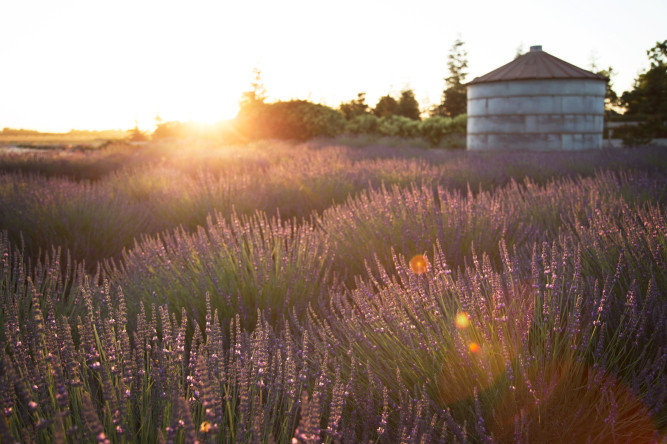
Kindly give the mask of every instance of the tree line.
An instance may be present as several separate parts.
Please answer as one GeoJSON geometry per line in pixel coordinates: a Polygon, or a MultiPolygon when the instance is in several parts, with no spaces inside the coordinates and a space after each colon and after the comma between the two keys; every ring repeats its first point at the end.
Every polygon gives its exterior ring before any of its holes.
{"type": "MultiPolygon", "coordinates": [[[[465,134],[466,110],[467,106],[466,81],[468,73],[468,55],[463,41],[458,37],[450,48],[447,58],[448,75],[444,79],[445,84],[440,103],[426,110],[422,110],[412,89],[403,89],[397,98],[389,94],[382,96],[374,106],[367,104],[365,92],[359,92],[356,98],[342,103],[336,109],[302,100],[281,101],[268,103],[266,91],[261,80],[261,72],[255,68],[250,89],[242,94],[239,113],[233,121],[222,126],[223,139],[234,142],[270,138],[303,140],[318,137],[331,137],[343,133],[406,137],[421,137],[435,146],[451,136],[465,134]]],[[[645,142],[653,137],[667,137],[667,39],[647,51],[651,67],[638,76],[632,89],[619,96],[613,89],[612,79],[614,72],[612,67],[602,70],[592,69],[609,78],[605,102],[606,120],[639,120],[643,124],[620,129],[620,135],[645,142]]],[[[152,138],[171,137],[181,137],[192,129],[188,125],[177,122],[160,122],[152,138]]]]}
{"type": "Polygon", "coordinates": [[[638,145],[647,144],[652,138],[667,138],[667,40],[657,43],[646,52],[650,65],[649,69],[638,75],[631,90],[625,92],[619,97],[614,94],[607,98],[611,104],[624,110],[623,114],[616,112],[609,115],[609,120],[616,121],[632,121],[640,124],[633,126],[628,125],[615,130],[615,134],[622,139],[625,145],[638,145]]]}
{"type": "MultiPolygon", "coordinates": [[[[267,95],[258,69],[254,70],[249,90],[243,93],[239,102],[239,114],[230,122],[225,122],[209,132],[208,136],[221,136],[225,141],[238,142],[270,138],[304,140],[319,137],[332,137],[343,133],[376,136],[393,136],[407,138],[421,137],[433,146],[441,145],[444,139],[450,148],[465,148],[463,139],[466,129],[466,92],[465,85],[468,63],[463,41],[459,37],[452,46],[448,58],[449,76],[444,79],[446,86],[442,95],[442,102],[428,110],[422,110],[413,90],[408,88],[401,91],[397,98],[389,94],[382,96],[373,107],[366,103],[366,92],[359,92],[356,98],[342,103],[336,109],[302,100],[267,102],[267,95]]],[[[171,137],[203,136],[201,127],[193,123],[169,122],[156,121],[156,129],[152,136],[155,139],[171,137]]],[[[141,140],[136,127],[132,137],[141,140]]]]}

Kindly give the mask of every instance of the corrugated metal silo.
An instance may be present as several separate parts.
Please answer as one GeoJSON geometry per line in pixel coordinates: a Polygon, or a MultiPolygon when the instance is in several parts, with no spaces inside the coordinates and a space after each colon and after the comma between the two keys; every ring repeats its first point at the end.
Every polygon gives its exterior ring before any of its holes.
{"type": "Polygon", "coordinates": [[[604,119],[604,99],[608,78],[579,68],[542,51],[541,46],[533,46],[530,51],[511,62],[483,76],[476,78],[467,85],[467,149],[472,150],[517,149],[549,150],[590,149],[601,148],[604,119]]]}

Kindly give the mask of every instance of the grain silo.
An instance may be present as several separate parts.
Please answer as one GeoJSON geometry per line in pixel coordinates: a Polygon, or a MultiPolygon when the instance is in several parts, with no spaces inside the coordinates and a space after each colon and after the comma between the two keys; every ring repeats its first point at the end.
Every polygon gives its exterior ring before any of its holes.
{"type": "Polygon", "coordinates": [[[516,149],[550,150],[593,149],[602,147],[604,118],[604,99],[608,78],[574,66],[543,51],[541,46],[533,46],[528,53],[499,68],[473,80],[467,86],[467,149],[473,150],[516,149]]]}

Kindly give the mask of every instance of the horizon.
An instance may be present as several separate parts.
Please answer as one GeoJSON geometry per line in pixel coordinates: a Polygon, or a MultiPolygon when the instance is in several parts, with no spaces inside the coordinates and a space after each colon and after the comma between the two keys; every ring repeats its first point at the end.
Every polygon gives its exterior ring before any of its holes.
{"type": "Polygon", "coordinates": [[[546,52],[584,69],[614,67],[613,87],[619,95],[630,89],[637,75],[650,66],[645,52],[664,38],[660,21],[667,13],[667,5],[655,0],[644,1],[641,9],[619,1],[579,3],[570,0],[557,4],[516,0],[501,5],[487,1],[470,6],[420,0],[407,7],[395,1],[344,2],[330,9],[301,0],[293,0],[278,5],[263,0],[231,5],[201,0],[182,8],[176,3],[149,1],[137,4],[124,0],[111,7],[72,0],[57,5],[38,0],[3,5],[0,10],[9,19],[0,31],[0,56],[10,68],[0,71],[0,127],[62,133],[74,130],[103,130],[139,128],[152,131],[156,114],[166,121],[217,123],[235,117],[242,92],[249,90],[255,67],[261,71],[268,101],[302,99],[336,108],[343,102],[356,98],[358,92],[366,92],[367,102],[372,107],[381,96],[412,88],[422,110],[440,103],[450,47],[459,36],[465,44],[469,62],[467,82],[511,61],[519,49],[541,44],[546,52]],[[610,23],[616,23],[621,16],[625,22],[624,31],[610,31],[610,23]]]}

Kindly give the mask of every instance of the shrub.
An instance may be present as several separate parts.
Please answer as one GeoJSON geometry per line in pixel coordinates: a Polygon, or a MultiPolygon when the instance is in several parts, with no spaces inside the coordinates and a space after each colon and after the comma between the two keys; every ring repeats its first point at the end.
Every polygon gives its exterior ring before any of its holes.
{"type": "Polygon", "coordinates": [[[423,137],[430,142],[432,146],[438,146],[444,137],[451,133],[451,127],[452,119],[448,117],[434,116],[426,119],[421,122],[420,127],[422,137],[423,137]]]}
{"type": "Polygon", "coordinates": [[[345,130],[346,132],[354,134],[374,134],[378,133],[378,129],[380,125],[380,119],[374,115],[368,114],[363,114],[355,117],[348,121],[345,130]]]}
{"type": "Polygon", "coordinates": [[[188,130],[183,123],[175,121],[161,123],[157,126],[152,135],[152,139],[175,138],[182,138],[187,137],[188,130]]]}
{"type": "Polygon", "coordinates": [[[300,100],[257,105],[246,110],[237,117],[239,130],[249,139],[282,139],[305,140],[320,137],[332,137],[340,133],[344,130],[346,122],[342,113],[329,107],[300,100]]]}
{"type": "Polygon", "coordinates": [[[633,147],[647,145],[653,140],[653,132],[650,126],[645,123],[635,126],[628,126],[628,125],[620,127],[614,130],[614,136],[620,138],[622,141],[624,147],[633,147]]]}
{"type": "Polygon", "coordinates": [[[386,117],[381,117],[378,131],[381,135],[390,136],[396,136],[406,138],[410,138],[419,136],[419,131],[420,125],[418,121],[403,116],[391,115],[386,117]]]}
{"type": "Polygon", "coordinates": [[[466,134],[467,130],[467,114],[462,114],[453,118],[451,123],[451,127],[450,131],[454,134],[466,134]]]}

